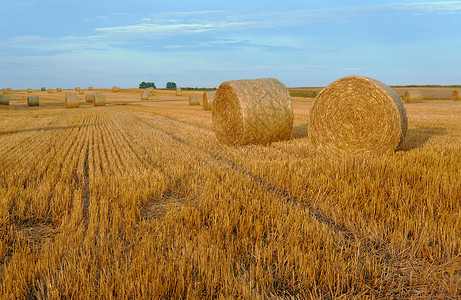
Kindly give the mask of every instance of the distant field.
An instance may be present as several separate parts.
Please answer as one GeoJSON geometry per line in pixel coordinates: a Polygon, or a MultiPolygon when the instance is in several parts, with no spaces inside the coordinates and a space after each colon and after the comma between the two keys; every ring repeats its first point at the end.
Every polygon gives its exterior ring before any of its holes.
{"type": "MultiPolygon", "coordinates": [[[[80,95],[80,108],[65,109],[64,93],[33,92],[40,97],[40,107],[27,108],[25,91],[12,91],[9,107],[0,107],[0,298],[52,299],[59,298],[219,298],[315,298],[460,298],[461,292],[461,102],[438,100],[406,105],[409,127],[404,143],[398,151],[390,155],[327,161],[309,145],[307,120],[314,99],[293,96],[295,117],[292,140],[264,146],[229,147],[219,144],[212,131],[211,112],[187,104],[189,92],[177,98],[174,91],[159,91],[147,101],[140,101],[141,90],[131,89],[115,93],[100,89],[106,96],[106,107],[94,107],[84,102],[84,95],[80,95]]],[[[446,95],[439,88],[422,92],[426,95],[446,95]]]]}

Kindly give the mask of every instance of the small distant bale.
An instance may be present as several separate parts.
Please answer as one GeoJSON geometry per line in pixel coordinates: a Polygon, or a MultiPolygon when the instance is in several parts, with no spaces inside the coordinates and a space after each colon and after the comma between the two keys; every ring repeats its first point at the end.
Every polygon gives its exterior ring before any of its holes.
{"type": "Polygon", "coordinates": [[[203,98],[203,108],[205,111],[209,111],[213,109],[212,108],[213,103],[216,93],[216,91],[208,91],[204,93],[203,98]]]}
{"type": "Polygon", "coordinates": [[[94,99],[94,103],[93,101],[94,106],[105,106],[105,96],[101,93],[96,93],[94,99]]]}
{"type": "Polygon", "coordinates": [[[9,105],[10,100],[10,96],[6,95],[0,95],[0,105],[9,105]]]}
{"type": "Polygon", "coordinates": [[[80,103],[80,101],[77,95],[73,94],[66,96],[66,107],[69,108],[78,108],[80,103]]]}
{"type": "Polygon", "coordinates": [[[87,94],[85,97],[85,102],[94,102],[95,96],[92,94],[87,94]]]}
{"type": "Polygon", "coordinates": [[[112,89],[113,92],[119,92],[120,90],[120,88],[116,86],[113,86],[112,89]]]}
{"type": "Polygon", "coordinates": [[[27,91],[27,93],[32,93],[32,89],[28,88],[27,91]]]}
{"type": "Polygon", "coordinates": [[[58,92],[62,92],[62,88],[61,87],[57,87],[59,88],[56,88],[57,93],[58,92]]]}
{"type": "Polygon", "coordinates": [[[407,129],[407,117],[405,109],[399,96],[385,84],[377,80],[360,76],[348,76],[335,81],[323,89],[317,96],[309,115],[308,126],[309,140],[318,153],[333,158],[344,156],[367,154],[380,154],[394,152],[403,142],[407,129]]]}
{"type": "Polygon", "coordinates": [[[79,92],[79,94],[83,95],[84,94],[84,90],[81,89],[77,92],[79,92]]]}
{"type": "Polygon", "coordinates": [[[422,103],[423,101],[423,96],[420,90],[409,90],[404,93],[403,99],[405,103],[422,103]]]}
{"type": "Polygon", "coordinates": [[[460,97],[459,92],[458,90],[454,90],[452,94],[452,100],[455,101],[459,101],[461,100],[460,97]]]}
{"type": "Polygon", "coordinates": [[[89,86],[88,89],[88,90],[92,91],[93,90],[93,86],[89,86]]]}
{"type": "Polygon", "coordinates": [[[12,88],[7,88],[7,91],[12,91],[12,88]]]}
{"type": "Polygon", "coordinates": [[[46,87],[41,87],[41,91],[46,91],[47,90],[46,87]]]}
{"type": "Polygon", "coordinates": [[[28,99],[28,106],[39,106],[39,97],[37,96],[28,96],[27,101],[28,99]]]}
{"type": "Polygon", "coordinates": [[[183,94],[182,90],[180,89],[182,88],[176,88],[176,96],[182,96],[183,94]]]}
{"type": "Polygon", "coordinates": [[[189,98],[189,105],[200,105],[201,103],[201,96],[199,95],[190,95],[189,98]]]}
{"type": "Polygon", "coordinates": [[[80,87],[75,87],[75,91],[79,91],[80,89],[80,87]]]}
{"type": "Polygon", "coordinates": [[[262,79],[229,81],[222,83],[216,93],[213,104],[212,113],[212,119],[213,129],[219,141],[225,144],[232,145],[261,144],[267,144],[278,141],[290,139],[293,126],[293,110],[292,101],[289,93],[285,86],[278,80],[274,78],[264,78],[262,79]]]}
{"type": "Polygon", "coordinates": [[[52,89],[48,89],[47,92],[49,93],[53,93],[55,91],[52,89]]]}
{"type": "Polygon", "coordinates": [[[149,92],[150,91],[146,90],[142,92],[141,96],[141,100],[148,100],[149,98],[149,92]]]}
{"type": "Polygon", "coordinates": [[[2,94],[3,95],[7,95],[7,89],[3,89],[1,90],[2,94]]]}

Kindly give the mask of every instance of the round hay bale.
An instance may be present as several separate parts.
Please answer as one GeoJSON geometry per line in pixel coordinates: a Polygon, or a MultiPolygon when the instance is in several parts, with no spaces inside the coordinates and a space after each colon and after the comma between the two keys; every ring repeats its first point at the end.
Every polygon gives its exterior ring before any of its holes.
{"type": "Polygon", "coordinates": [[[423,97],[421,91],[417,90],[409,90],[404,93],[403,99],[405,103],[422,103],[423,101],[423,97]]]}
{"type": "Polygon", "coordinates": [[[6,95],[0,95],[0,105],[9,105],[10,100],[10,96],[6,95]]]}
{"type": "Polygon", "coordinates": [[[113,92],[119,92],[120,90],[120,88],[116,86],[113,86],[112,89],[113,92]]]}
{"type": "Polygon", "coordinates": [[[93,90],[93,86],[89,86],[88,89],[88,90],[92,91],[93,90]]]}
{"type": "Polygon", "coordinates": [[[148,100],[149,98],[149,92],[150,91],[146,90],[142,92],[141,96],[141,100],[148,100]]]}
{"type": "Polygon", "coordinates": [[[72,94],[66,97],[66,107],[69,108],[78,108],[80,103],[80,101],[77,95],[73,94],[72,94]]]}
{"type": "Polygon", "coordinates": [[[7,88],[7,91],[12,91],[12,88],[7,88]]]}
{"type": "Polygon", "coordinates": [[[80,89],[79,92],[79,94],[83,95],[84,94],[84,90],[80,89]]]}
{"type": "Polygon", "coordinates": [[[94,102],[95,96],[92,94],[86,94],[85,98],[85,102],[94,102]]]}
{"type": "Polygon", "coordinates": [[[2,95],[7,95],[7,90],[6,89],[2,89],[2,91],[1,89],[2,95]]]}
{"type": "Polygon", "coordinates": [[[61,87],[57,87],[59,88],[56,88],[57,93],[58,92],[62,92],[62,88],[61,87]]]}
{"type": "Polygon", "coordinates": [[[209,111],[213,109],[212,108],[213,103],[216,93],[216,91],[208,91],[204,93],[203,98],[203,108],[205,111],[209,111]]]}
{"type": "Polygon", "coordinates": [[[75,91],[79,91],[80,89],[80,87],[75,87],[75,91]]]}
{"type": "Polygon", "coordinates": [[[27,101],[28,99],[28,106],[39,106],[39,97],[37,96],[28,96],[27,101]]]}
{"type": "Polygon", "coordinates": [[[380,81],[360,76],[350,76],[339,79],[326,87],[317,95],[309,116],[308,127],[310,141],[317,151],[331,157],[372,153],[376,154],[389,153],[395,151],[403,141],[407,130],[407,118],[405,109],[399,96],[391,89],[380,81]]]}
{"type": "Polygon", "coordinates": [[[48,89],[47,92],[49,93],[53,93],[55,91],[52,89],[48,89]]]}
{"type": "Polygon", "coordinates": [[[182,96],[183,94],[182,90],[180,89],[182,88],[176,88],[176,96],[182,96]]]}
{"type": "Polygon", "coordinates": [[[190,95],[189,98],[189,105],[200,105],[201,103],[201,99],[200,101],[201,96],[199,95],[190,95]]]}
{"type": "Polygon", "coordinates": [[[32,89],[28,88],[27,91],[27,93],[32,93],[32,89]]]}
{"type": "Polygon", "coordinates": [[[454,90],[452,94],[452,100],[455,101],[459,101],[461,100],[460,97],[459,92],[458,90],[454,90]]]}
{"type": "Polygon", "coordinates": [[[101,93],[96,93],[95,97],[94,98],[93,105],[96,106],[105,106],[105,96],[101,93]]]}
{"type": "Polygon", "coordinates": [[[222,83],[216,93],[213,104],[212,113],[212,122],[214,131],[219,141],[225,144],[232,145],[259,144],[266,144],[277,141],[290,139],[293,126],[293,112],[292,101],[289,93],[285,86],[278,80],[274,78],[264,78],[262,79],[228,81],[222,83]]]}
{"type": "Polygon", "coordinates": [[[41,87],[41,91],[46,91],[46,87],[41,87]]]}

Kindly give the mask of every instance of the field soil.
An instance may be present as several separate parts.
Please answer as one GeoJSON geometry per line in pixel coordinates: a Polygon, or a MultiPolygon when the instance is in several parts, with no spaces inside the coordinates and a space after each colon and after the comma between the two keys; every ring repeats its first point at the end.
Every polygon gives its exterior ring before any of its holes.
{"type": "MultiPolygon", "coordinates": [[[[409,127],[403,145],[393,154],[328,160],[309,144],[307,122],[313,99],[301,97],[293,98],[295,119],[292,139],[263,146],[228,147],[218,142],[212,130],[211,112],[188,104],[188,91],[178,98],[173,91],[158,91],[147,100],[141,101],[141,90],[129,89],[114,93],[108,90],[84,91],[92,94],[99,91],[106,95],[106,106],[94,107],[80,94],[80,108],[65,108],[65,92],[11,91],[10,106],[0,106],[0,299],[185,298],[339,298],[460,298],[461,291],[461,102],[434,100],[405,105],[409,127]],[[40,95],[40,107],[26,107],[28,95],[40,95]]],[[[446,95],[441,90],[422,92],[426,95],[446,95]]]]}

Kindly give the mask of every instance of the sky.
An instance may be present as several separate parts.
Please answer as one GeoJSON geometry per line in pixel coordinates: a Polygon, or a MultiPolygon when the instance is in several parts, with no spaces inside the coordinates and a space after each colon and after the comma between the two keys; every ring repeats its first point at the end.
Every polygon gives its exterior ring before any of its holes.
{"type": "Polygon", "coordinates": [[[389,85],[430,84],[452,85],[461,83],[461,1],[417,1],[273,0],[235,0],[227,1],[205,0],[130,1],[82,0],[0,0],[0,88],[10,87],[14,89],[61,87],[65,88],[93,86],[99,88],[118,86],[123,88],[136,87],[143,81],[155,83],[161,89],[171,80],[181,87],[217,87],[224,81],[230,80],[275,77],[289,87],[324,86],[344,76],[361,75],[377,79],[389,85]]]}

